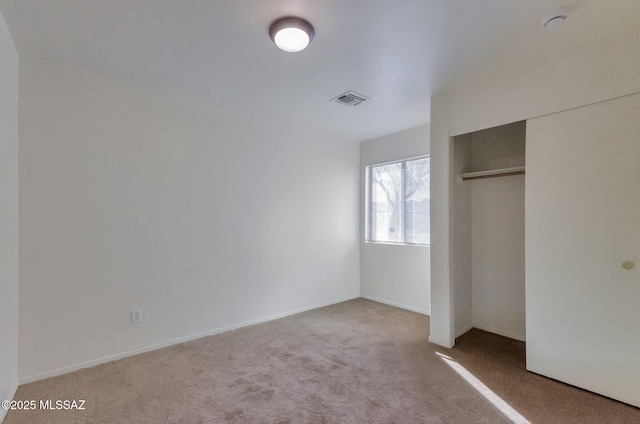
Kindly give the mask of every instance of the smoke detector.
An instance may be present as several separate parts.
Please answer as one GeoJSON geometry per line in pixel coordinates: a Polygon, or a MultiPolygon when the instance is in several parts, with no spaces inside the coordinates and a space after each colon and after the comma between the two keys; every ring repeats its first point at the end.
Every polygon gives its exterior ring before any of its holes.
{"type": "Polygon", "coordinates": [[[353,91],[348,91],[330,100],[344,106],[351,107],[356,106],[369,99],[367,97],[353,91]]]}

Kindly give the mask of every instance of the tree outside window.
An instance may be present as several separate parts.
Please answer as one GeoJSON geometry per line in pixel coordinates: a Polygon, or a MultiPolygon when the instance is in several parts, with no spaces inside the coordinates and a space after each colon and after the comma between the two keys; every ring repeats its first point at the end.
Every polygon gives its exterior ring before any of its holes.
{"type": "Polygon", "coordinates": [[[368,167],[368,225],[367,241],[405,244],[428,245],[430,240],[430,210],[429,206],[430,186],[430,165],[429,156],[415,159],[368,167]]]}

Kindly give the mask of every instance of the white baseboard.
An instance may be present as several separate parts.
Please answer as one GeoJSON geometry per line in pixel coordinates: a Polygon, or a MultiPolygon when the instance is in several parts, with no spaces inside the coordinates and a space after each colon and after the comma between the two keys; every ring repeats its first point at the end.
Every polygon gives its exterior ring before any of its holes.
{"type": "Polygon", "coordinates": [[[439,340],[438,340],[434,338],[431,336],[429,336],[428,340],[429,342],[445,348],[447,348],[449,349],[454,347],[455,346],[447,341],[439,340]]]}
{"type": "Polygon", "coordinates": [[[369,300],[385,304],[403,309],[418,313],[429,316],[430,315],[430,311],[426,309],[418,308],[406,305],[399,303],[386,300],[371,296],[361,294],[360,297],[369,300]]]}
{"type": "Polygon", "coordinates": [[[526,338],[522,335],[513,333],[490,327],[481,326],[473,324],[466,324],[458,329],[456,329],[455,336],[457,338],[464,334],[473,328],[496,334],[505,337],[521,341],[526,342],[526,338]]]}
{"type": "Polygon", "coordinates": [[[454,339],[452,343],[447,340],[446,342],[442,340],[437,340],[430,336],[428,340],[432,343],[448,348],[453,348],[455,345],[455,339],[456,339],[473,328],[473,324],[467,323],[456,329],[454,335],[454,339]]]}
{"type": "MultiPolygon", "coordinates": [[[[0,401],[9,400],[13,400],[16,393],[18,386],[17,380],[16,383],[11,386],[7,387],[3,387],[0,391],[0,401]]],[[[0,423],[3,422],[8,412],[8,410],[0,407],[0,423]]]]}
{"type": "Polygon", "coordinates": [[[496,334],[505,337],[517,340],[524,342],[526,342],[526,337],[520,334],[513,333],[506,331],[505,331],[491,327],[487,327],[483,326],[473,325],[474,328],[496,334]]]}
{"type": "Polygon", "coordinates": [[[151,351],[200,338],[238,329],[244,327],[269,321],[339,303],[357,298],[358,296],[336,299],[331,301],[306,307],[300,308],[277,314],[261,318],[240,323],[182,337],[159,343],[114,354],[51,370],[20,378],[19,383],[24,384],[69,373],[77,370],[94,366],[131,356],[151,351]]]}
{"type": "Polygon", "coordinates": [[[471,324],[469,323],[464,325],[458,329],[456,329],[455,336],[456,339],[473,328],[475,327],[471,324]]]}

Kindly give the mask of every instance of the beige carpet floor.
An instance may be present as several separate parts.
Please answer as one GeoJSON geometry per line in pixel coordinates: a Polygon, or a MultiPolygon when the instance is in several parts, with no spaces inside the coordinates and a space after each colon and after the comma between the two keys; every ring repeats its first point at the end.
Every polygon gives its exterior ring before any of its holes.
{"type": "Polygon", "coordinates": [[[15,398],[20,400],[63,399],[86,399],[85,411],[9,411],[5,424],[30,423],[401,423],[507,423],[512,422],[453,369],[441,355],[449,356],[457,368],[463,368],[505,401],[512,408],[532,423],[640,423],[639,409],[527,372],[524,365],[524,344],[475,329],[459,338],[454,349],[444,349],[428,343],[428,317],[362,299],[351,301],[214,336],[204,338],[21,386],[15,398]]]}

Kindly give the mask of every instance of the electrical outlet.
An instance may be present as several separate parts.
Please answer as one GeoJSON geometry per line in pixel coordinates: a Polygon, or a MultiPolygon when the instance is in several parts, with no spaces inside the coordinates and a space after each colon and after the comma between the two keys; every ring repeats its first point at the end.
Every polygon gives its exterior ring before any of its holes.
{"type": "Polygon", "coordinates": [[[130,316],[131,324],[138,324],[142,322],[142,309],[132,309],[131,312],[130,316]]]}
{"type": "Polygon", "coordinates": [[[327,281],[327,278],[324,276],[322,276],[321,279],[321,286],[325,286],[327,281]]]}

